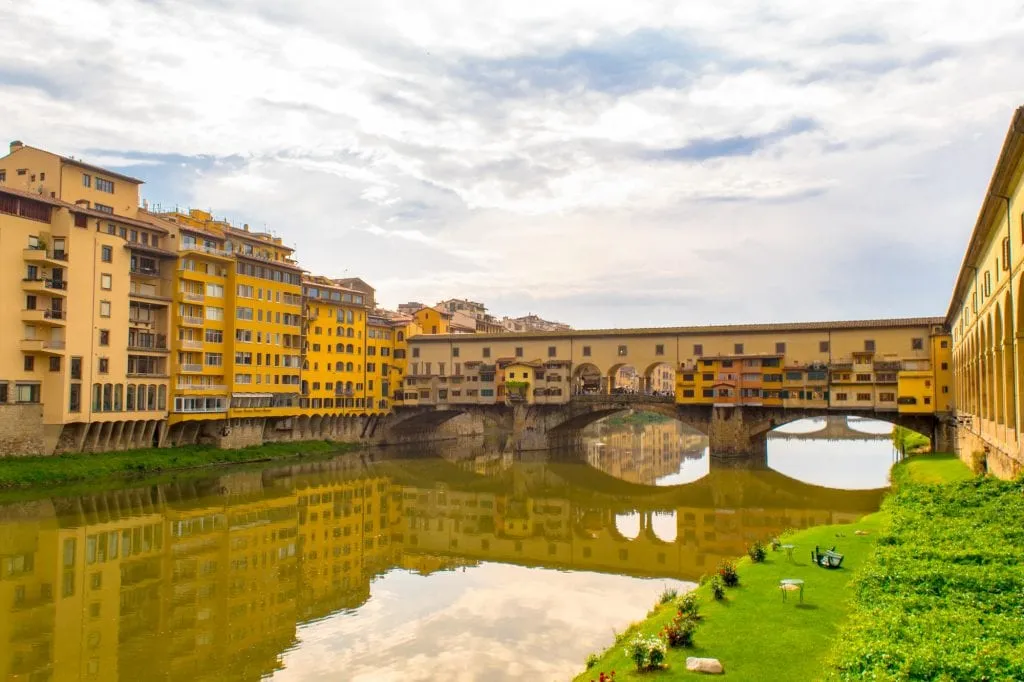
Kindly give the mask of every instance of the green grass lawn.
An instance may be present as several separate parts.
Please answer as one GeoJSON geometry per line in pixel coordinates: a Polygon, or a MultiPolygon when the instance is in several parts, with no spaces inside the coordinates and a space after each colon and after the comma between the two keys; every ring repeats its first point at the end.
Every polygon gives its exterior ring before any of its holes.
{"type": "Polygon", "coordinates": [[[96,479],[146,475],[213,465],[284,459],[304,455],[323,455],[354,450],[358,445],[318,441],[271,443],[235,450],[226,450],[208,446],[192,446],[159,449],[154,448],[91,454],[70,454],[46,457],[22,457],[0,458],[0,489],[61,485],[96,479]]]}
{"type": "MultiPolygon", "coordinates": [[[[851,524],[816,527],[794,533],[782,541],[796,545],[793,563],[781,552],[769,552],[767,562],[753,565],[747,557],[739,561],[740,587],[728,589],[725,602],[714,602],[706,585],[696,590],[704,617],[696,631],[694,648],[669,649],[666,669],[637,674],[623,647],[636,632],[655,634],[675,616],[674,605],[658,606],[644,622],[632,625],[601,657],[595,666],[576,677],[577,682],[596,680],[600,672],[616,671],[616,680],[674,680],[695,679],[704,675],[685,671],[685,661],[688,656],[719,658],[729,679],[762,681],[817,680],[829,675],[831,652],[856,606],[852,579],[870,565],[878,537],[884,535],[892,516],[886,508],[851,524]],[[833,571],[812,565],[809,554],[816,545],[825,549],[834,545],[845,556],[842,568],[833,571]],[[804,605],[791,594],[783,604],[777,583],[786,577],[805,580],[804,605]],[[868,535],[855,535],[856,530],[866,531],[868,535]]],[[[895,483],[935,483],[971,479],[971,472],[953,455],[916,455],[898,463],[891,474],[895,483]]]]}

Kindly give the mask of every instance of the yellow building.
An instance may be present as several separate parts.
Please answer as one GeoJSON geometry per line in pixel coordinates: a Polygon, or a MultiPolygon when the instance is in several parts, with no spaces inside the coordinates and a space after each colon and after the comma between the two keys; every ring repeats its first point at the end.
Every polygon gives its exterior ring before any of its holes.
{"type": "Polygon", "coordinates": [[[394,378],[392,367],[396,333],[390,320],[380,315],[369,315],[366,333],[366,402],[367,410],[373,413],[383,414],[388,412],[392,404],[392,389],[394,378]]]}
{"type": "Polygon", "coordinates": [[[440,310],[436,308],[425,306],[416,311],[413,316],[415,321],[424,334],[436,335],[449,333],[452,314],[446,311],[440,310]]]}
{"type": "Polygon", "coordinates": [[[0,377],[0,422],[9,421],[20,435],[4,440],[12,454],[46,454],[56,451],[107,450],[161,443],[166,425],[168,393],[167,341],[170,280],[174,254],[168,247],[169,231],[138,219],[140,180],[15,142],[0,163],[0,297],[17,304],[5,307],[5,329],[18,331],[4,335],[0,377]]]}
{"type": "Polygon", "coordinates": [[[326,277],[307,277],[303,280],[305,351],[301,390],[303,412],[338,415],[361,414],[367,401],[366,377],[364,363],[364,346],[367,326],[364,293],[344,287],[326,277]]]}

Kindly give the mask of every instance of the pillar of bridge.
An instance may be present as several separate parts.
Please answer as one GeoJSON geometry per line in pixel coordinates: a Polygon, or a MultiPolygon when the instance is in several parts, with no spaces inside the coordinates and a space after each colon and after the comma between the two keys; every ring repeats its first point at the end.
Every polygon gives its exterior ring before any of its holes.
{"type": "Polygon", "coordinates": [[[744,420],[744,407],[713,407],[708,436],[712,467],[734,466],[748,468],[767,468],[767,432],[762,429],[760,424],[753,419],[744,420]]]}

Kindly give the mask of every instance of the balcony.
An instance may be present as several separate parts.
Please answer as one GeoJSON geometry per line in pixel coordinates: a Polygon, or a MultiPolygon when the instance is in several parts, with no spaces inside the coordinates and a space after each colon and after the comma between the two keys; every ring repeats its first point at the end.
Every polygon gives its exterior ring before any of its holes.
{"type": "MultiPolygon", "coordinates": [[[[181,391],[215,391],[223,393],[226,392],[227,386],[220,384],[203,384],[203,385],[179,383],[176,384],[175,389],[181,391]]],[[[222,410],[214,410],[217,411],[224,411],[222,410]]]]}
{"type": "Polygon", "coordinates": [[[202,303],[205,299],[204,293],[200,292],[194,292],[183,291],[181,294],[181,299],[185,301],[202,303]]]}
{"type": "Polygon", "coordinates": [[[178,344],[181,348],[198,349],[203,349],[203,341],[195,339],[179,339],[178,344]]]}
{"type": "Polygon", "coordinates": [[[203,370],[203,365],[195,363],[188,363],[180,365],[179,371],[183,373],[201,373],[203,370]]]}
{"type": "Polygon", "coordinates": [[[56,251],[48,251],[43,247],[37,247],[35,248],[28,248],[23,250],[24,260],[30,263],[50,266],[63,267],[67,266],[67,254],[64,250],[56,251]]]}
{"type": "Polygon", "coordinates": [[[232,258],[232,254],[222,249],[207,246],[198,244],[181,244],[179,247],[180,251],[201,253],[226,259],[232,258]]]}
{"type": "Polygon", "coordinates": [[[39,353],[51,355],[63,355],[65,348],[65,342],[61,340],[31,339],[22,339],[20,342],[20,348],[22,352],[39,353]]]}
{"type": "Polygon", "coordinates": [[[167,340],[165,336],[161,334],[157,335],[145,334],[135,334],[129,333],[128,346],[128,351],[157,352],[165,353],[168,352],[167,340]]]}
{"type": "Polygon", "coordinates": [[[154,285],[138,282],[131,282],[129,296],[136,298],[143,298],[152,301],[157,301],[165,303],[169,303],[172,299],[161,292],[160,288],[154,285]]]}
{"type": "Polygon", "coordinates": [[[52,296],[66,296],[67,286],[67,282],[63,280],[41,278],[29,279],[27,278],[22,280],[22,289],[27,292],[52,296]]]}
{"type": "Polygon", "coordinates": [[[62,310],[44,309],[28,309],[22,311],[22,320],[27,323],[38,324],[62,327],[66,325],[66,312],[62,310]]]}
{"type": "Polygon", "coordinates": [[[190,316],[184,315],[179,315],[179,323],[185,326],[195,326],[200,327],[204,326],[204,319],[201,317],[190,316]]]}
{"type": "Polygon", "coordinates": [[[134,378],[140,378],[163,379],[169,378],[169,375],[163,370],[157,369],[129,368],[126,374],[127,377],[134,378]]]}

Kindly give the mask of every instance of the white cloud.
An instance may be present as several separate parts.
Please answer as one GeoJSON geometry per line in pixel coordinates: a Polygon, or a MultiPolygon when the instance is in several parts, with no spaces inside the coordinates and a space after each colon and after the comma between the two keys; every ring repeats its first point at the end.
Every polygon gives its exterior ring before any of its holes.
{"type": "Polygon", "coordinates": [[[312,272],[358,274],[377,284],[384,303],[462,295],[495,301],[495,313],[535,312],[588,326],[941,313],[1007,122],[1022,93],[1009,77],[1024,56],[1024,19],[1017,2],[861,2],[854,8],[791,0],[770,5],[745,0],[695,7],[666,2],[527,2],[484,7],[467,1],[413,4],[389,0],[373,4],[221,0],[217,3],[31,0],[0,8],[0,86],[7,137],[104,163],[118,163],[151,180],[146,195],[164,203],[199,206],[277,231],[312,272]]]}

